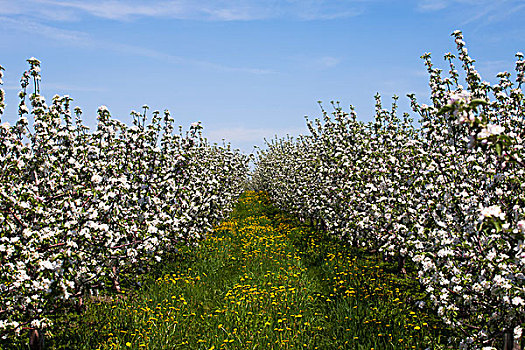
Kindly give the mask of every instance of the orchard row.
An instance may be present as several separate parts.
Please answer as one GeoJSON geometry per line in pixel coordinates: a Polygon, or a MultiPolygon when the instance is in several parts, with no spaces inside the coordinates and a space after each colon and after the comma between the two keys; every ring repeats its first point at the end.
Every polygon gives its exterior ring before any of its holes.
{"type": "MultiPolygon", "coordinates": [[[[0,124],[0,335],[4,337],[28,328],[36,330],[45,328],[50,322],[50,315],[63,306],[79,304],[86,295],[95,295],[107,288],[119,289],[122,276],[136,276],[177,250],[177,245],[195,245],[223,219],[242,190],[248,170],[248,157],[225,146],[210,145],[202,136],[200,123],[193,123],[188,132],[174,131],[173,120],[168,111],[152,113],[151,121],[147,122],[148,106],[143,106],[143,113],[132,112],[134,123],[131,127],[111,117],[106,107],[99,107],[97,130],[91,130],[82,123],[80,108],[71,109],[69,96],[54,96],[49,106],[40,92],[40,62],[36,59],[29,59],[30,69],[22,75],[18,121],[14,125],[0,124]]],[[[4,107],[4,92],[0,89],[0,117],[4,107]]]]}
{"type": "Polygon", "coordinates": [[[464,76],[459,76],[455,55],[449,53],[444,56],[450,68],[447,76],[434,66],[429,54],[422,55],[430,76],[431,105],[419,104],[414,95],[409,95],[413,111],[420,117],[418,127],[408,114],[398,115],[396,96],[391,109],[384,109],[378,95],[374,122],[366,123],[358,121],[352,108],[348,114],[336,103],[332,115],[324,111],[322,120],[308,121],[310,135],[297,138],[276,139],[269,143],[267,150],[260,151],[253,179],[257,187],[268,192],[272,200],[282,208],[354,245],[383,252],[385,258],[398,259],[400,272],[410,260],[416,265],[419,278],[438,313],[449,325],[462,330],[464,338],[453,340],[463,348],[494,346],[510,349],[519,343],[525,319],[525,252],[524,248],[525,214],[525,99],[521,88],[525,80],[525,61],[522,53],[517,53],[516,78],[505,72],[498,74],[499,82],[494,85],[482,80],[469,56],[461,31],[453,32],[458,51],[458,57],[464,76]]]}

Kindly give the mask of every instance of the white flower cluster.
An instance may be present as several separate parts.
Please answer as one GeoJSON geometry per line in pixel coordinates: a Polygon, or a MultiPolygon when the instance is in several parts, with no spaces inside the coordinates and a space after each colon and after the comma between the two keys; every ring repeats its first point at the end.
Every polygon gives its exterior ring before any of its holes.
{"type": "Polygon", "coordinates": [[[147,269],[150,263],[159,261],[180,244],[196,244],[229,212],[236,198],[242,191],[248,171],[248,157],[227,146],[210,145],[202,136],[200,123],[193,123],[188,133],[174,133],[173,120],[168,112],[153,112],[152,121],[146,124],[146,107],[143,114],[134,113],[134,124],[131,128],[112,118],[106,107],[99,108],[97,129],[92,132],[82,124],[80,108],[75,108],[75,118],[71,114],[69,96],[55,96],[49,107],[39,92],[39,60],[30,59],[31,69],[23,75],[19,119],[15,125],[1,124],[0,134],[0,335],[5,336],[24,327],[44,327],[57,306],[70,304],[87,293],[97,293],[111,283],[118,289],[119,279],[125,271],[130,276],[147,269]],[[31,113],[25,102],[31,76],[35,89],[30,95],[31,113]],[[33,116],[34,123],[29,124],[26,114],[33,116]]]}
{"type": "Polygon", "coordinates": [[[465,47],[461,32],[454,32],[467,87],[459,86],[460,76],[454,64],[455,56],[449,53],[445,57],[450,66],[449,77],[443,78],[440,69],[434,67],[428,53],[422,56],[429,71],[432,106],[418,104],[414,96],[409,94],[413,111],[420,116],[420,127],[416,128],[408,114],[398,117],[396,96],[391,110],[384,109],[377,95],[375,122],[365,123],[357,121],[353,108],[348,115],[337,103],[333,105],[335,112],[330,115],[323,110],[323,120],[308,121],[310,136],[272,140],[267,150],[259,152],[252,185],[267,192],[280,207],[356,246],[381,250],[386,257],[397,258],[401,270],[405,259],[412,259],[418,268],[419,279],[426,289],[435,308],[447,324],[463,330],[466,339],[457,339],[458,345],[469,348],[479,348],[485,344],[501,343],[504,334],[512,336],[525,321],[525,252],[524,248],[525,168],[523,161],[525,141],[525,99],[520,87],[523,80],[523,55],[517,54],[517,85],[511,81],[509,73],[499,73],[499,83],[493,86],[481,80],[465,47]]]}

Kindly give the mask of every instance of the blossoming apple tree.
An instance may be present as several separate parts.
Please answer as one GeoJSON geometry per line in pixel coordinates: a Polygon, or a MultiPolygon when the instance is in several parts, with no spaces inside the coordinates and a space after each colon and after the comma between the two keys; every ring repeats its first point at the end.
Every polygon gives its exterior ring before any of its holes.
{"type": "MultiPolygon", "coordinates": [[[[40,330],[50,323],[49,317],[58,307],[81,303],[82,297],[99,293],[109,287],[119,290],[122,276],[145,271],[151,264],[164,259],[181,244],[192,245],[198,243],[229,212],[236,197],[241,193],[248,170],[248,157],[227,146],[210,145],[202,135],[200,123],[193,123],[188,132],[174,132],[173,120],[168,111],[154,111],[148,123],[148,106],[143,106],[143,113],[133,112],[134,122],[130,127],[112,117],[106,106],[99,107],[97,128],[92,131],[82,123],[82,111],[78,108],[72,109],[70,96],[54,96],[49,105],[40,93],[40,62],[33,58],[29,60],[30,69],[22,75],[18,121],[14,125],[0,124],[0,333],[3,337],[26,328],[40,330]]],[[[0,89],[0,116],[4,108],[4,91],[0,89]]]]}
{"type": "Polygon", "coordinates": [[[366,123],[357,121],[354,111],[345,112],[336,104],[332,116],[322,109],[323,118],[308,122],[310,135],[271,141],[266,150],[260,151],[253,179],[255,186],[268,191],[272,199],[285,209],[356,246],[381,251],[386,258],[397,258],[401,272],[407,258],[416,263],[418,276],[442,320],[463,332],[463,338],[456,340],[462,348],[474,348],[501,344],[505,349],[518,348],[525,319],[525,265],[524,234],[525,228],[524,95],[521,89],[525,79],[525,61],[522,53],[517,54],[515,79],[507,72],[498,73],[498,83],[492,85],[482,79],[469,55],[461,32],[456,30],[453,34],[458,52],[457,57],[449,52],[445,57],[449,70],[446,77],[432,63],[430,53],[422,56],[430,76],[431,105],[419,104],[414,95],[409,95],[413,111],[419,116],[419,126],[415,125],[408,114],[398,115],[396,96],[391,109],[384,109],[378,95],[374,122],[366,123]],[[455,60],[460,62],[464,75],[460,77],[455,60]]]}

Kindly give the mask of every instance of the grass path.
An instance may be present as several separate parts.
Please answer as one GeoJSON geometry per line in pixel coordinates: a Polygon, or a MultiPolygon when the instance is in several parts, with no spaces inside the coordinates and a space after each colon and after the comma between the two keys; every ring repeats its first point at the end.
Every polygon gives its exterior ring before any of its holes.
{"type": "Polygon", "coordinates": [[[222,224],[198,249],[192,248],[182,252],[178,260],[165,266],[161,276],[127,298],[90,304],[79,328],[74,330],[79,343],[87,349],[366,349],[413,349],[438,348],[442,328],[425,310],[413,307],[415,299],[422,298],[417,283],[409,279],[397,279],[394,274],[386,272],[389,266],[379,262],[376,257],[361,254],[314,233],[271,207],[266,195],[250,192],[243,196],[230,219],[222,224]]]}

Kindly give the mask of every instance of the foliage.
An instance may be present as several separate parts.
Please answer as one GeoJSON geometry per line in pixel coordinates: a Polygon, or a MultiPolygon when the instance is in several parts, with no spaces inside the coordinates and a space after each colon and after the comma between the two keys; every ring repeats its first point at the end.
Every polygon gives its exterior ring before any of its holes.
{"type": "MultiPolygon", "coordinates": [[[[110,287],[119,290],[122,276],[133,276],[147,271],[149,267],[175,251],[180,244],[194,246],[231,210],[233,202],[242,191],[248,168],[248,157],[225,146],[210,145],[202,136],[200,123],[193,123],[188,133],[174,133],[173,120],[167,110],[162,113],[153,111],[151,122],[146,123],[148,106],[143,106],[143,113],[132,112],[135,124],[130,127],[112,117],[105,106],[99,108],[97,129],[92,131],[82,124],[81,111],[77,106],[72,117],[70,96],[54,96],[49,106],[40,94],[40,62],[32,57],[29,61],[30,70],[24,73],[21,80],[19,118],[15,125],[0,124],[0,333],[4,338],[25,328],[42,329],[49,325],[51,316],[59,308],[81,302],[86,295],[97,295],[110,287]],[[28,97],[31,105],[31,112],[26,103],[28,97]],[[34,89],[29,94],[30,82],[34,89]]],[[[4,107],[3,90],[0,94],[0,113],[4,107]]]]}
{"type": "Polygon", "coordinates": [[[509,72],[498,73],[499,82],[493,86],[482,80],[467,52],[461,31],[453,32],[464,74],[464,88],[454,62],[456,57],[451,52],[444,56],[450,67],[448,77],[443,78],[441,69],[435,68],[428,53],[422,56],[429,72],[432,105],[419,104],[414,95],[409,95],[413,109],[420,117],[420,128],[416,127],[408,114],[398,117],[396,96],[391,110],[384,109],[378,94],[375,121],[366,124],[358,121],[353,109],[347,114],[337,103],[331,116],[323,109],[323,120],[307,121],[311,135],[270,141],[267,150],[260,151],[253,179],[253,186],[267,191],[280,208],[296,214],[304,221],[314,224],[356,247],[379,250],[387,257],[398,259],[401,271],[407,258],[418,265],[419,280],[430,295],[434,307],[445,322],[464,333],[455,342],[459,347],[502,346],[504,336],[516,343],[520,341],[525,315],[525,301],[524,200],[524,97],[521,86],[525,79],[523,53],[516,54],[516,83],[512,83],[509,72]]]}
{"type": "Polygon", "coordinates": [[[224,222],[196,248],[186,247],[179,251],[179,257],[165,265],[160,276],[145,282],[144,287],[125,295],[111,298],[91,298],[83,318],[71,321],[66,331],[49,338],[50,348],[101,349],[357,349],[435,349],[446,348],[446,329],[426,307],[427,300],[415,280],[395,277],[391,265],[377,260],[377,256],[354,249],[313,231],[273,208],[264,193],[248,192],[242,196],[230,218],[224,222]],[[412,300],[418,300],[418,306],[414,307],[412,300]]]}

